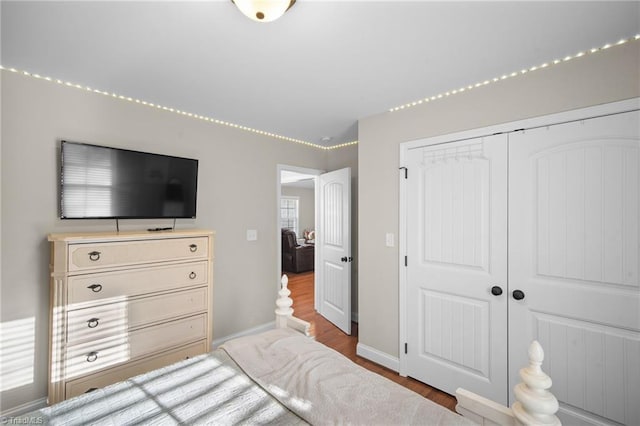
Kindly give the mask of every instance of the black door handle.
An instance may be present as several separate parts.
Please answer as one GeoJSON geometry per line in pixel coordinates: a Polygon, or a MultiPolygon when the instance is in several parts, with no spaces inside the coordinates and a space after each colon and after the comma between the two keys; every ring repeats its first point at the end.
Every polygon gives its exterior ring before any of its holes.
{"type": "Polygon", "coordinates": [[[516,300],[521,300],[525,298],[525,294],[523,291],[519,290],[514,290],[512,294],[513,298],[516,300]]]}
{"type": "Polygon", "coordinates": [[[503,292],[502,288],[499,286],[493,286],[491,289],[491,291],[492,295],[496,296],[500,296],[503,292]]]}

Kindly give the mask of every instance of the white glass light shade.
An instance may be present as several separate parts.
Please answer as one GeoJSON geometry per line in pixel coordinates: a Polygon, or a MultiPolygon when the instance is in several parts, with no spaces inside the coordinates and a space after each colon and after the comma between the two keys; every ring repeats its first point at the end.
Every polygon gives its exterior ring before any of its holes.
{"type": "Polygon", "coordinates": [[[241,12],[252,20],[259,22],[269,22],[277,19],[283,15],[295,2],[295,0],[232,0],[241,12]]]}

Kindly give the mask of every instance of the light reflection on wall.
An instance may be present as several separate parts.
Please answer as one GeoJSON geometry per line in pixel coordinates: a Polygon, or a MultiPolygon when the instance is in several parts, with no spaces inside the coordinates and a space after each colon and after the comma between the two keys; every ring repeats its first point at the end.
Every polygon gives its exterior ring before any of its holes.
{"type": "Polygon", "coordinates": [[[34,382],[35,331],[35,317],[31,317],[22,319],[4,322],[0,323],[0,392],[30,384],[34,382]]]}

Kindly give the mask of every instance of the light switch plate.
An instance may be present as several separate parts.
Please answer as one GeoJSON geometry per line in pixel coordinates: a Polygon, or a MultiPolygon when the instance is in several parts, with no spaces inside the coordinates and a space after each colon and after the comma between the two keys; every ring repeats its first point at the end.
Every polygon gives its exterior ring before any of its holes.
{"type": "Polygon", "coordinates": [[[247,241],[255,241],[258,239],[257,230],[253,230],[249,229],[246,232],[246,237],[247,241]]]}
{"type": "Polygon", "coordinates": [[[392,233],[386,233],[386,239],[385,239],[387,248],[388,247],[394,247],[394,234],[392,233]]]}

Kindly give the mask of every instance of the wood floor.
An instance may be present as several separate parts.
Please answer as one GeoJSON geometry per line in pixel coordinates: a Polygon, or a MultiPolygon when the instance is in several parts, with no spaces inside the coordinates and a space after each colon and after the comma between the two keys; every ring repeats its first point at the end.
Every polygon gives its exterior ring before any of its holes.
{"type": "Polygon", "coordinates": [[[360,365],[422,395],[427,398],[453,411],[457,401],[453,396],[413,379],[400,376],[395,372],[356,355],[356,350],[358,331],[357,323],[352,323],[352,335],[348,336],[320,315],[314,309],[313,272],[297,274],[293,273],[287,273],[289,280],[289,287],[293,301],[293,307],[295,316],[311,323],[311,333],[315,336],[316,340],[336,350],[360,365]]]}

